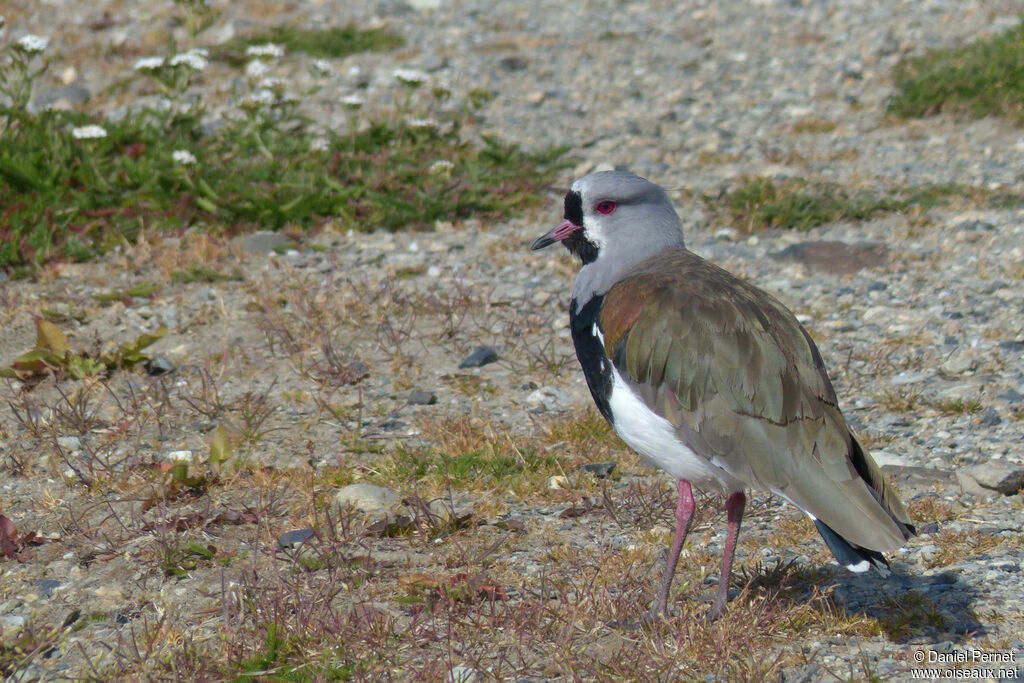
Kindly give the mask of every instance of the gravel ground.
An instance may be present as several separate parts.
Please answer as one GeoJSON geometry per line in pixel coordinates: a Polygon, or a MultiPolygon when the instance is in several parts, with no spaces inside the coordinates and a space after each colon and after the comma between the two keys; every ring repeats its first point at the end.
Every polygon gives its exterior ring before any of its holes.
{"type": "MultiPolygon", "coordinates": [[[[495,135],[531,147],[568,145],[574,165],[563,181],[597,168],[623,165],[672,189],[693,250],[775,293],[799,315],[821,347],[847,414],[909,501],[935,500],[957,519],[917,519],[923,533],[893,558],[902,578],[883,590],[922,589],[939,605],[944,627],[903,641],[881,637],[801,644],[816,654],[813,663],[784,671],[784,680],[834,680],[867,656],[881,679],[905,680],[910,649],[1015,651],[1018,677],[1024,676],[1024,589],[1021,494],[1003,495],[984,486],[1024,472],[1024,299],[1024,229],[1021,209],[944,209],[827,226],[804,233],[765,231],[749,237],[712,220],[696,197],[717,194],[745,174],[830,180],[858,189],[946,183],[1024,191],[1024,133],[1003,120],[886,122],[890,68],[905,55],[958,44],[1015,25],[1021,6],[1016,2],[943,0],[876,3],[857,0],[730,0],[715,2],[486,2],[482,0],[383,0],[379,2],[223,3],[224,17],[203,38],[214,43],[262,26],[340,24],[386,27],[408,41],[400,51],[332,60],[327,73],[315,76],[308,58],[290,55],[271,64],[272,73],[301,90],[315,83],[322,87],[303,107],[324,129],[343,129],[348,118],[340,98],[359,92],[370,111],[394,106],[396,68],[420,69],[452,89],[451,108],[461,108],[474,90],[492,91],[468,135],[495,135]],[[834,272],[838,259],[785,250],[807,240],[881,244],[874,263],[852,274],[834,272]],[[950,532],[997,539],[979,549],[965,542],[954,559],[933,564],[950,532]],[[827,133],[795,133],[793,124],[816,119],[835,124],[827,133]]],[[[371,433],[389,439],[415,438],[417,416],[483,415],[512,432],[529,434],[535,417],[588,408],[589,396],[576,367],[541,380],[525,359],[553,336],[562,355],[572,352],[563,316],[573,270],[568,257],[526,252],[527,243],[559,219],[558,189],[544,211],[502,223],[442,225],[430,233],[318,236],[326,250],[267,256],[245,239],[237,257],[245,282],[177,286],[156,300],[92,308],[75,338],[131,336],[161,320],[173,329],[155,348],[179,367],[194,366],[229,340],[263,337],[251,309],[255,290],[328,283],[328,294],[355,276],[372,289],[400,270],[415,274],[404,286],[441,297],[471,291],[492,314],[475,331],[407,352],[409,366],[388,371],[372,333],[351,343],[373,370],[365,385],[371,433]],[[501,360],[468,373],[498,389],[469,395],[451,383],[458,364],[479,343],[493,346],[501,360]],[[434,405],[408,405],[409,385],[436,393],[434,405]],[[543,333],[509,337],[528,317],[543,333]]],[[[137,57],[156,53],[172,30],[173,3],[17,1],[4,10],[12,37],[27,32],[51,36],[55,66],[40,96],[107,113],[134,104],[132,87],[104,94],[137,57]],[[91,28],[107,14],[109,26],[91,28]]],[[[7,639],[25,626],[78,604],[87,614],[137,604],[138,577],[127,563],[81,564],[74,547],[41,546],[37,562],[4,562],[0,576],[0,630],[7,639]]],[[[60,266],[36,282],[4,282],[0,361],[4,365],[33,344],[32,311],[166,273],[136,253],[111,255],[99,263],[60,266]]],[[[0,486],[0,512],[48,535],[63,533],[62,511],[79,495],[58,471],[35,478],[4,477],[0,486]]],[[[877,600],[878,581],[835,573],[835,600],[850,611],[877,600]]],[[[15,681],[79,674],[71,649],[20,672],[15,681]]],[[[268,438],[262,456],[286,466],[307,434],[268,438]]],[[[214,64],[200,91],[214,116],[231,103],[214,64]]],[[[203,435],[194,429],[153,446],[154,457],[203,446],[203,435]]],[[[10,413],[4,413],[0,447],[14,449],[21,436],[10,413]]],[[[804,544],[757,553],[764,561],[795,559],[807,551],[804,544]]],[[[764,538],[778,506],[769,501],[763,524],[750,523],[741,538],[764,538]]],[[[328,443],[337,432],[320,426],[308,432],[313,443],[328,443]]],[[[173,602],[184,588],[144,586],[173,602]]],[[[709,553],[720,552],[725,533],[710,536],[709,553]]],[[[521,509],[516,514],[535,520],[552,511],[521,509]]],[[[302,410],[280,419],[292,427],[303,419],[302,410]]],[[[81,638],[104,637],[86,628],[81,638]]]]}

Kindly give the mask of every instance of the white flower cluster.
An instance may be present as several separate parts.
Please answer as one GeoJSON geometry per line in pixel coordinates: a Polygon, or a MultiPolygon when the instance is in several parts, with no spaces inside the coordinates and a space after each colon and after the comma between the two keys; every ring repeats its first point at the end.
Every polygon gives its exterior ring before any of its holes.
{"type": "Polygon", "coordinates": [[[352,109],[358,109],[364,105],[364,99],[358,95],[349,95],[341,99],[341,103],[346,107],[352,109]]]}
{"type": "Polygon", "coordinates": [[[279,58],[284,56],[284,48],[280,45],[272,43],[265,43],[267,44],[249,46],[246,50],[246,55],[252,57],[258,57],[279,58]]]}
{"type": "Polygon", "coordinates": [[[39,36],[32,34],[26,34],[17,40],[15,44],[22,51],[29,54],[34,54],[44,52],[48,46],[49,38],[39,36]]]}
{"type": "Polygon", "coordinates": [[[329,147],[329,143],[328,139],[324,137],[319,136],[312,139],[310,143],[310,151],[328,151],[329,147]]]}
{"type": "Polygon", "coordinates": [[[260,80],[259,85],[260,88],[274,90],[274,91],[283,92],[285,88],[285,83],[283,79],[274,77],[265,77],[260,80]]]}
{"type": "Polygon", "coordinates": [[[255,109],[272,106],[277,100],[277,97],[273,91],[264,88],[244,96],[240,102],[240,106],[247,109],[255,109]]]}
{"type": "Polygon", "coordinates": [[[393,72],[393,76],[403,84],[410,87],[414,87],[420,85],[428,80],[428,75],[420,71],[409,69],[399,69],[393,72]]]}
{"type": "Polygon", "coordinates": [[[157,70],[163,67],[165,62],[164,57],[154,56],[144,57],[137,60],[134,66],[134,71],[150,71],[157,70]]]}
{"type": "Polygon", "coordinates": [[[432,118],[409,118],[405,121],[410,128],[421,129],[437,129],[439,126],[438,122],[432,118]]]}
{"type": "Polygon", "coordinates": [[[430,166],[428,170],[432,174],[444,176],[450,176],[455,167],[454,163],[448,160],[435,160],[430,166]]]}
{"type": "Polygon", "coordinates": [[[195,48],[178,54],[171,58],[170,63],[171,66],[185,65],[194,70],[201,71],[205,69],[208,64],[208,51],[204,48],[195,48]]]}
{"type": "Polygon", "coordinates": [[[72,128],[71,135],[76,139],[97,139],[106,137],[107,133],[103,127],[96,125],[89,125],[85,126],[72,128]]]}
{"type": "Polygon", "coordinates": [[[172,160],[182,165],[191,165],[197,163],[197,159],[190,151],[181,149],[172,151],[172,160]]]}
{"type": "Polygon", "coordinates": [[[250,78],[259,78],[263,76],[268,72],[269,68],[266,63],[258,59],[252,59],[246,66],[246,76],[250,78]]]}

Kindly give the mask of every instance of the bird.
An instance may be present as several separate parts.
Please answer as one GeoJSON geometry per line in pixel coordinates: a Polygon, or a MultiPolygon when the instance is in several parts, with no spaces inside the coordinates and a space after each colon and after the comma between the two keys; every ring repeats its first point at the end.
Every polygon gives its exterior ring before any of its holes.
{"type": "Polygon", "coordinates": [[[565,196],[563,221],[529,245],[534,252],[559,242],[581,263],[569,302],[569,326],[576,354],[597,409],[629,447],[677,480],[676,529],[658,592],[647,616],[652,619],[666,612],[673,575],[696,508],[692,487],[726,495],[727,534],[717,592],[707,616],[715,620],[726,610],[730,574],[748,489],[771,492],[797,507],[810,518],[838,562],[857,574],[873,568],[886,575],[890,566],[882,553],[898,550],[916,531],[901,500],[845,420],[818,347],[792,312],[773,296],[686,249],[681,221],[663,187],[624,170],[594,172],[575,180],[565,196]]]}

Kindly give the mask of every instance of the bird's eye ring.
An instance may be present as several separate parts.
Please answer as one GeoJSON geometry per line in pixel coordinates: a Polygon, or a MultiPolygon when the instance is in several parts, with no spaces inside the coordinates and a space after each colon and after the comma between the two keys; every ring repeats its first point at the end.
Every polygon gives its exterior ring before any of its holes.
{"type": "Polygon", "coordinates": [[[611,214],[617,207],[617,205],[614,201],[608,200],[604,200],[595,205],[595,210],[599,213],[605,215],[611,214]]]}

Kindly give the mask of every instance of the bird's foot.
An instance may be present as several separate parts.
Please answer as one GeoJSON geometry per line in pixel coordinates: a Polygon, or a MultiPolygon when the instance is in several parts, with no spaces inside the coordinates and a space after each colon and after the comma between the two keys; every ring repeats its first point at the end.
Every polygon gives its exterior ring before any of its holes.
{"type": "Polygon", "coordinates": [[[717,599],[711,606],[706,615],[706,619],[709,624],[714,622],[724,615],[726,608],[725,603],[719,604],[717,599]]]}
{"type": "Polygon", "coordinates": [[[712,623],[724,615],[726,611],[728,600],[723,598],[718,592],[712,593],[702,593],[699,598],[703,602],[710,603],[709,608],[705,615],[707,622],[712,623]]]}

